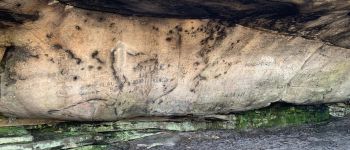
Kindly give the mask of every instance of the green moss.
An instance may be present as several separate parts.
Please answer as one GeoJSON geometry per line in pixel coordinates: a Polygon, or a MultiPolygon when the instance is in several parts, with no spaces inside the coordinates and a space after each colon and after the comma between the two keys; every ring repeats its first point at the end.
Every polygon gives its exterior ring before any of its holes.
{"type": "Polygon", "coordinates": [[[0,127],[0,137],[9,137],[20,136],[27,135],[28,133],[28,131],[23,127],[0,127]]]}
{"type": "Polygon", "coordinates": [[[90,146],[85,146],[72,149],[73,150],[107,150],[108,148],[108,146],[106,145],[88,145],[90,146]]]}
{"type": "Polygon", "coordinates": [[[292,125],[298,125],[308,123],[316,123],[324,121],[331,119],[330,118],[328,107],[324,105],[314,106],[291,106],[280,104],[258,110],[249,111],[237,114],[237,120],[236,125],[238,129],[258,128],[269,127],[280,127],[292,125]]]}
{"type": "Polygon", "coordinates": [[[149,136],[155,135],[159,133],[161,131],[153,130],[134,130],[132,131],[124,131],[116,132],[107,137],[106,140],[107,143],[113,143],[121,141],[128,141],[143,138],[149,136]]]}

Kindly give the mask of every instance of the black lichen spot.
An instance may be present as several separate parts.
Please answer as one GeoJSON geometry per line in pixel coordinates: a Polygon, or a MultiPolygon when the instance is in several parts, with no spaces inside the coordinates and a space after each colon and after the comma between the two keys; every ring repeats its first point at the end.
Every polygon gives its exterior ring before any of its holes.
{"type": "Polygon", "coordinates": [[[97,51],[98,50],[94,51],[91,55],[92,58],[96,58],[99,52],[97,51]]]}
{"type": "Polygon", "coordinates": [[[145,54],[141,52],[133,53],[127,52],[128,55],[132,56],[136,56],[145,55],[145,54]]]}
{"type": "Polygon", "coordinates": [[[76,56],[72,51],[68,49],[63,49],[63,48],[60,44],[55,44],[54,43],[53,48],[57,50],[61,50],[62,49],[66,53],[67,53],[69,58],[76,60],[76,63],[79,65],[82,61],[80,58],[76,57],[76,56]]]}
{"type": "Polygon", "coordinates": [[[110,23],[109,28],[110,26],[110,28],[115,26],[115,23],[110,23]]]}
{"type": "Polygon", "coordinates": [[[46,37],[49,39],[50,39],[54,36],[53,35],[52,33],[48,33],[47,35],[46,33],[46,37]]]}
{"type": "Polygon", "coordinates": [[[190,89],[190,92],[195,93],[195,90],[194,89],[190,89]]]}
{"type": "Polygon", "coordinates": [[[85,68],[81,68],[81,70],[85,70],[85,68]]]}
{"type": "Polygon", "coordinates": [[[53,63],[55,63],[54,59],[52,58],[50,58],[49,61],[53,63]]]}
{"type": "Polygon", "coordinates": [[[77,30],[81,30],[81,27],[77,25],[75,25],[75,29],[77,30]]]}
{"type": "Polygon", "coordinates": [[[39,59],[39,55],[37,53],[36,55],[30,54],[29,56],[34,58],[39,59]]]}
{"type": "Polygon", "coordinates": [[[89,20],[86,19],[84,19],[84,23],[85,23],[89,20]]]}
{"type": "Polygon", "coordinates": [[[52,46],[53,48],[59,50],[57,49],[62,49],[63,48],[62,45],[58,44],[55,44],[52,46]]]}
{"type": "Polygon", "coordinates": [[[100,66],[98,66],[97,69],[100,70],[103,68],[100,66]]]}
{"type": "Polygon", "coordinates": [[[173,30],[169,30],[169,32],[167,33],[172,34],[173,32],[173,30]]]}
{"type": "Polygon", "coordinates": [[[79,77],[78,76],[74,76],[73,79],[74,81],[78,80],[79,77]]]}
{"type": "Polygon", "coordinates": [[[215,78],[217,78],[221,76],[223,74],[219,74],[214,77],[215,78]]]}
{"type": "Polygon", "coordinates": [[[18,3],[16,5],[17,9],[18,8],[22,6],[22,4],[18,3]]]}
{"type": "Polygon", "coordinates": [[[65,75],[66,73],[64,69],[63,68],[60,72],[61,75],[65,75]]]}
{"type": "Polygon", "coordinates": [[[47,112],[50,116],[51,115],[60,111],[61,110],[50,110],[47,112]]]}
{"type": "Polygon", "coordinates": [[[94,68],[94,66],[90,65],[88,67],[89,71],[90,70],[94,68]]]}
{"type": "Polygon", "coordinates": [[[105,19],[106,18],[100,17],[98,19],[99,22],[103,22],[105,19]]]}
{"type": "Polygon", "coordinates": [[[183,30],[181,26],[177,25],[175,28],[178,32],[182,32],[182,30],[183,30]]]}
{"type": "Polygon", "coordinates": [[[104,63],[98,56],[99,53],[96,49],[91,55],[92,58],[97,60],[97,62],[103,64],[104,63]]]}
{"type": "Polygon", "coordinates": [[[80,58],[76,57],[76,56],[71,50],[67,49],[63,50],[68,54],[69,58],[76,60],[76,62],[78,65],[81,64],[82,60],[80,58]]]}
{"type": "Polygon", "coordinates": [[[171,37],[167,37],[166,40],[167,41],[169,42],[173,39],[171,37]]]}
{"type": "Polygon", "coordinates": [[[152,29],[158,31],[159,31],[159,28],[154,26],[152,26],[152,29]]]}

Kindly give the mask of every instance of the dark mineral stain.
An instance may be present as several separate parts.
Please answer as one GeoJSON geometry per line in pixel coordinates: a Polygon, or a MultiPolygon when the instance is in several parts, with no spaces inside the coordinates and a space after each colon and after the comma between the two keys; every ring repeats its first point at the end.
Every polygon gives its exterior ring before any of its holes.
{"type": "Polygon", "coordinates": [[[98,65],[97,70],[101,70],[102,68],[103,67],[99,66],[98,65]]]}
{"type": "Polygon", "coordinates": [[[117,82],[119,90],[122,91],[123,91],[125,81],[123,82],[120,77],[117,71],[114,66],[116,61],[115,53],[116,51],[114,48],[111,52],[111,63],[110,68],[111,66],[112,74],[113,76],[115,81],[117,82]]]}
{"type": "Polygon", "coordinates": [[[166,40],[167,41],[169,42],[173,39],[171,37],[167,37],[166,40]]]}
{"type": "Polygon", "coordinates": [[[173,32],[173,30],[169,30],[169,32],[167,33],[172,34],[173,32]]]}
{"type": "Polygon", "coordinates": [[[5,53],[2,60],[0,64],[1,69],[0,70],[1,73],[3,73],[2,77],[3,77],[1,82],[4,83],[5,86],[9,86],[16,83],[19,80],[25,80],[25,78],[17,74],[16,70],[14,66],[18,63],[21,62],[25,62],[33,58],[37,59],[38,55],[33,55],[32,53],[36,50],[30,49],[29,49],[26,47],[11,46],[6,48],[5,53]]]}
{"type": "Polygon", "coordinates": [[[52,47],[55,49],[62,49],[63,48],[62,45],[58,44],[54,44],[52,47]]]}

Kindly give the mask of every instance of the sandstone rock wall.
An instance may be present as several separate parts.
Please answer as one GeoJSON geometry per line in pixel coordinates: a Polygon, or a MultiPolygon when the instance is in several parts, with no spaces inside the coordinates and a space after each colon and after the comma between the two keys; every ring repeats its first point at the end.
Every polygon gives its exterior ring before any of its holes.
{"type": "Polygon", "coordinates": [[[48,5],[41,1],[33,1],[34,6],[22,5],[21,12],[40,11],[38,20],[28,22],[1,30],[4,34],[1,41],[8,41],[6,51],[1,63],[1,91],[0,112],[10,116],[37,118],[51,118],[71,120],[112,120],[142,116],[173,116],[215,114],[222,114],[259,108],[267,106],[274,102],[285,102],[299,104],[308,104],[347,101],[350,97],[350,50],[315,39],[311,40],[297,36],[281,34],[268,30],[259,30],[237,25],[231,25],[223,22],[204,19],[179,19],[143,17],[129,17],[68,7],[61,4],[48,5]]]}

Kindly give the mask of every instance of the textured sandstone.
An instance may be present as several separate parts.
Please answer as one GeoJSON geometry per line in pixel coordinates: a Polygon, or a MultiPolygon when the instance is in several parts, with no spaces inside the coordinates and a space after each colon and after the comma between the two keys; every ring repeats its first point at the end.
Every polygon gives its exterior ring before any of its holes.
{"type": "Polygon", "coordinates": [[[315,39],[311,40],[296,36],[278,34],[269,30],[260,30],[208,20],[184,19],[165,19],[141,17],[124,17],[119,15],[65,7],[61,4],[48,5],[40,2],[33,7],[39,11],[40,19],[14,27],[6,28],[5,41],[11,41],[12,46],[8,47],[2,60],[1,79],[1,92],[0,111],[6,115],[22,117],[41,118],[52,118],[74,120],[112,120],[140,116],[160,116],[218,114],[249,110],[267,106],[274,102],[285,102],[299,104],[325,103],[345,101],[350,98],[350,50],[315,39]]]}

